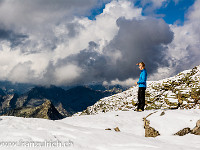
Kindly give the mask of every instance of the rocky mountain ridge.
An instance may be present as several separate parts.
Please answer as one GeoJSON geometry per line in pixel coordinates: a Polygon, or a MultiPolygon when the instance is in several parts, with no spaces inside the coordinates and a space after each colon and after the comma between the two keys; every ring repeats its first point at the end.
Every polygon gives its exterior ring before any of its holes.
{"type": "Polygon", "coordinates": [[[102,98],[113,94],[113,92],[107,91],[100,91],[94,90],[88,87],[80,86],[75,87],[68,90],[65,90],[59,87],[53,86],[48,87],[40,86],[36,86],[27,92],[21,95],[15,94],[8,94],[4,93],[4,91],[0,89],[0,113],[1,115],[6,113],[10,110],[24,107],[25,108],[30,107],[34,108],[43,104],[46,100],[46,99],[50,100],[55,107],[59,112],[61,114],[65,117],[71,116],[71,115],[75,113],[83,110],[87,108],[87,106],[93,105],[95,102],[102,98]]]}
{"type": "MultiPolygon", "coordinates": [[[[191,69],[183,71],[172,77],[163,79],[158,81],[147,81],[147,87],[145,95],[145,110],[158,109],[183,109],[200,108],[200,64],[191,69]]],[[[93,105],[87,107],[84,111],[75,113],[73,116],[80,115],[89,115],[108,112],[109,111],[127,111],[135,109],[138,100],[137,98],[138,86],[132,86],[127,90],[120,93],[116,94],[103,98],[98,101],[93,105]]]]}
{"type": "Polygon", "coordinates": [[[54,120],[62,119],[65,117],[61,115],[54,106],[51,102],[50,100],[45,100],[45,101],[42,105],[35,107],[19,107],[8,111],[7,113],[3,114],[3,116],[12,116],[28,118],[40,118],[54,120]]]}

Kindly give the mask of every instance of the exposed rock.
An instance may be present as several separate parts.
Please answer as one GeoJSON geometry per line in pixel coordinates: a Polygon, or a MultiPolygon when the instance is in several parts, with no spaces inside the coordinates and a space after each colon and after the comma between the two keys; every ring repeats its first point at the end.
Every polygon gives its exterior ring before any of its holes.
{"type": "Polygon", "coordinates": [[[117,132],[118,132],[121,130],[117,127],[113,129],[117,132]]]}
{"type": "Polygon", "coordinates": [[[62,104],[62,103],[58,103],[58,105],[54,107],[58,110],[58,112],[64,116],[65,117],[67,117],[71,115],[71,114],[66,111],[66,108],[65,110],[62,104]]]}
{"type": "Polygon", "coordinates": [[[161,116],[165,115],[165,114],[164,110],[160,115],[161,116]]]}
{"type": "Polygon", "coordinates": [[[200,135],[200,128],[196,127],[192,130],[192,132],[191,133],[196,135],[200,135]]]}
{"type": "Polygon", "coordinates": [[[200,120],[198,120],[196,124],[196,127],[200,127],[200,120]]]}
{"type": "Polygon", "coordinates": [[[111,130],[111,128],[107,128],[104,130],[111,130]]]}
{"type": "Polygon", "coordinates": [[[175,135],[183,136],[191,132],[191,129],[188,127],[187,127],[183,129],[174,134],[175,135]]]}
{"type": "Polygon", "coordinates": [[[0,114],[6,113],[8,111],[16,107],[16,103],[18,96],[17,94],[9,94],[7,95],[5,95],[2,97],[1,98],[0,102],[1,100],[0,109],[0,114]]]}
{"type": "Polygon", "coordinates": [[[156,130],[153,128],[149,126],[146,126],[145,129],[145,137],[155,137],[159,135],[161,134],[156,130]]]}
{"type": "Polygon", "coordinates": [[[196,135],[200,135],[200,120],[198,120],[195,127],[192,129],[191,133],[196,135]]]}
{"type": "Polygon", "coordinates": [[[152,127],[150,126],[150,122],[151,121],[147,120],[147,116],[148,117],[153,114],[157,112],[156,110],[155,112],[151,113],[145,117],[143,118],[145,131],[145,137],[155,137],[159,135],[160,135],[160,133],[152,127]]]}
{"type": "MultiPolygon", "coordinates": [[[[195,68],[181,72],[178,74],[172,77],[164,79],[154,82],[154,81],[149,83],[147,88],[145,92],[145,110],[168,109],[189,109],[193,108],[195,109],[200,108],[200,99],[199,101],[200,93],[200,84],[199,76],[196,75],[200,73],[200,65],[195,68]]],[[[122,111],[133,110],[137,107],[138,97],[138,88],[137,86],[133,86],[121,93],[119,93],[106,97],[103,98],[96,102],[94,105],[90,106],[90,111],[86,114],[97,114],[103,112],[115,111],[122,110],[122,111]]]]}
{"type": "Polygon", "coordinates": [[[150,124],[150,121],[145,118],[143,118],[144,124],[144,130],[147,126],[148,128],[150,124]]]}

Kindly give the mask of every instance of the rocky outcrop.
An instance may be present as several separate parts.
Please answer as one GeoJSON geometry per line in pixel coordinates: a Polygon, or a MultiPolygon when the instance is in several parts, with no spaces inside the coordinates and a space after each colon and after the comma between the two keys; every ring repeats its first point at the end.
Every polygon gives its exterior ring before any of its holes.
{"type": "Polygon", "coordinates": [[[104,130],[111,130],[111,128],[107,128],[104,130]]]}
{"type": "Polygon", "coordinates": [[[191,130],[191,133],[196,135],[200,135],[200,120],[198,120],[195,127],[191,130]]]}
{"type": "Polygon", "coordinates": [[[198,120],[195,127],[191,130],[189,127],[183,129],[174,134],[175,135],[183,136],[189,133],[197,135],[200,135],[200,120],[198,120]]]}
{"type": "Polygon", "coordinates": [[[117,132],[118,132],[121,130],[117,127],[113,129],[117,132]]]}
{"type": "Polygon", "coordinates": [[[0,115],[7,113],[8,111],[12,109],[25,107],[29,108],[36,107],[42,105],[45,101],[47,99],[51,101],[54,106],[55,106],[59,113],[66,117],[72,116],[74,113],[85,110],[88,106],[93,105],[95,102],[104,97],[109,96],[113,94],[113,92],[106,91],[102,91],[94,90],[85,86],[77,86],[67,90],[52,85],[52,86],[47,87],[41,86],[37,86],[33,88],[27,92],[21,95],[4,93],[4,92],[0,87],[0,115]]]}
{"type": "Polygon", "coordinates": [[[183,129],[174,134],[175,135],[183,136],[191,132],[191,129],[188,127],[187,127],[183,129]]]}
{"type": "MultiPolygon", "coordinates": [[[[186,70],[172,77],[164,79],[157,81],[148,81],[147,88],[145,92],[145,110],[166,109],[187,109],[196,108],[196,109],[200,108],[200,99],[199,101],[200,93],[200,65],[188,70],[186,70]]],[[[98,101],[93,105],[89,106],[84,110],[73,115],[92,115],[104,112],[105,113],[111,111],[116,111],[120,110],[124,111],[133,110],[137,107],[138,95],[138,86],[132,86],[127,90],[117,94],[103,98],[98,101]]]]}
{"type": "Polygon", "coordinates": [[[4,94],[4,96],[1,96],[0,110],[0,114],[6,113],[8,111],[12,109],[16,108],[16,102],[19,96],[17,95],[19,94],[6,94],[8,95],[4,94]]]}
{"type": "Polygon", "coordinates": [[[160,135],[160,133],[156,130],[153,128],[149,126],[146,126],[145,129],[145,137],[156,137],[160,135]]]}
{"type": "Polygon", "coordinates": [[[166,115],[165,114],[164,110],[163,112],[161,112],[160,116],[166,115]]]}
{"type": "Polygon", "coordinates": [[[147,116],[143,118],[145,131],[145,137],[156,137],[160,135],[160,133],[152,127],[150,125],[150,121],[146,119],[149,117],[149,116],[157,112],[158,111],[151,113],[147,116]]]}

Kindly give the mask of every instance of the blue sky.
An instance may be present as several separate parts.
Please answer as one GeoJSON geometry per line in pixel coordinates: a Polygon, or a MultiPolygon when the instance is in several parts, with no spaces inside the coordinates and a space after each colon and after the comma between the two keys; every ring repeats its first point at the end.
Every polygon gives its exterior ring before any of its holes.
{"type": "MultiPolygon", "coordinates": [[[[152,6],[152,3],[149,3],[143,6],[142,5],[140,0],[131,0],[129,1],[134,1],[135,6],[143,8],[143,10],[142,14],[145,16],[150,16],[154,15],[155,17],[157,14],[157,18],[162,18],[164,19],[166,23],[171,24],[177,23],[179,25],[183,25],[184,22],[186,18],[185,19],[185,15],[187,14],[189,8],[194,4],[195,0],[180,0],[177,2],[173,1],[175,0],[170,0],[166,2],[164,2],[162,6],[159,8],[154,10],[150,13],[151,12],[145,12],[145,10],[152,6]]],[[[95,20],[95,17],[103,12],[103,10],[105,7],[106,3],[103,3],[97,7],[93,8],[90,12],[90,14],[88,17],[89,19],[94,20],[95,20]]]]}
{"type": "Polygon", "coordinates": [[[163,19],[167,22],[165,23],[172,24],[177,21],[180,21],[181,25],[185,20],[185,15],[187,12],[189,8],[189,7],[193,5],[195,0],[182,0],[177,4],[174,3],[176,2],[170,1],[170,3],[166,6],[168,7],[162,8],[161,8],[157,10],[156,11],[157,14],[164,14],[164,15],[163,19]]]}
{"type": "Polygon", "coordinates": [[[103,10],[105,7],[106,3],[101,3],[101,4],[94,8],[90,10],[90,12],[88,16],[87,17],[91,20],[95,20],[95,17],[103,12],[103,10]]]}

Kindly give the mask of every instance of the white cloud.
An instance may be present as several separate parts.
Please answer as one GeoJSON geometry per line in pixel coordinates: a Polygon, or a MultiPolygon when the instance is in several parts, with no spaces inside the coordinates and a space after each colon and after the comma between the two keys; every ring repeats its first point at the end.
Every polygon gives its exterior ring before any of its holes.
{"type": "Polygon", "coordinates": [[[56,79],[56,80],[54,84],[63,85],[69,84],[73,81],[77,79],[79,77],[80,77],[82,72],[83,72],[82,68],[79,67],[73,64],[68,64],[70,65],[63,66],[59,68],[56,68],[55,73],[54,71],[56,79]]]}
{"type": "Polygon", "coordinates": [[[170,59],[173,64],[173,68],[174,66],[176,68],[174,74],[185,69],[189,69],[194,67],[195,66],[200,64],[200,59],[199,61],[200,53],[199,52],[200,42],[200,0],[197,0],[194,4],[189,10],[188,14],[186,15],[187,17],[187,22],[186,20],[183,26],[171,25],[171,29],[173,30],[175,36],[173,41],[172,43],[168,45],[168,49],[169,61],[170,59]]]}
{"type": "MultiPolygon", "coordinates": [[[[64,84],[73,82],[77,78],[82,71],[79,67],[70,63],[66,64],[58,65],[59,61],[73,54],[77,54],[82,50],[88,48],[88,42],[93,41],[99,45],[97,50],[100,54],[103,48],[110,42],[117,33],[119,28],[116,24],[116,21],[119,17],[124,16],[128,19],[132,19],[134,17],[141,17],[141,8],[135,8],[131,2],[125,1],[113,1],[105,6],[104,12],[96,17],[96,20],[90,20],[87,18],[80,15],[88,14],[88,10],[96,5],[97,1],[86,0],[89,2],[77,0],[75,1],[70,0],[55,4],[54,1],[25,1],[2,1],[0,7],[0,21],[1,25],[0,28],[9,30],[13,30],[13,32],[22,33],[28,36],[21,44],[12,48],[10,43],[5,40],[1,41],[1,48],[0,65],[1,63],[0,79],[4,80],[35,83],[38,84],[51,84],[51,82],[55,84],[64,84]],[[72,77],[65,75],[68,71],[72,77]],[[74,10],[80,10],[77,12],[74,10]],[[5,13],[7,14],[5,18],[5,13]]],[[[116,53],[115,57],[116,59],[121,55],[116,53]]]]}
{"type": "MultiPolygon", "coordinates": [[[[96,16],[96,20],[90,20],[84,16],[90,9],[96,5],[96,2],[88,3],[80,1],[71,1],[61,3],[54,5],[53,0],[47,6],[45,2],[39,1],[23,1],[24,5],[17,1],[12,4],[13,1],[3,1],[0,5],[0,28],[5,28],[14,32],[24,34],[28,36],[18,45],[11,47],[11,43],[6,41],[5,39],[0,42],[0,79],[16,82],[26,82],[40,84],[56,84],[56,85],[91,82],[95,80],[102,81],[106,84],[110,84],[133,85],[138,78],[139,72],[135,67],[135,62],[145,59],[149,73],[148,79],[153,80],[161,79],[173,75],[178,71],[185,69],[199,63],[199,44],[200,38],[199,34],[200,28],[199,8],[200,4],[199,0],[194,5],[190,10],[188,15],[188,19],[183,26],[170,25],[170,27],[162,20],[141,16],[142,8],[136,8],[130,1],[120,0],[114,0],[108,4],[100,15],[96,16]],[[174,39],[172,43],[172,33],[170,29],[174,32],[174,39]],[[74,11],[80,8],[79,12],[74,11]],[[7,17],[4,15],[7,10],[7,17]]],[[[148,2],[153,2],[153,9],[161,7],[168,0],[156,1],[152,0],[148,2]]]]}
{"type": "Polygon", "coordinates": [[[135,79],[129,78],[123,81],[121,81],[118,79],[113,80],[109,82],[105,81],[104,80],[103,85],[117,85],[117,84],[122,86],[126,86],[129,87],[135,85],[135,81],[136,82],[140,79],[135,79]]]}

